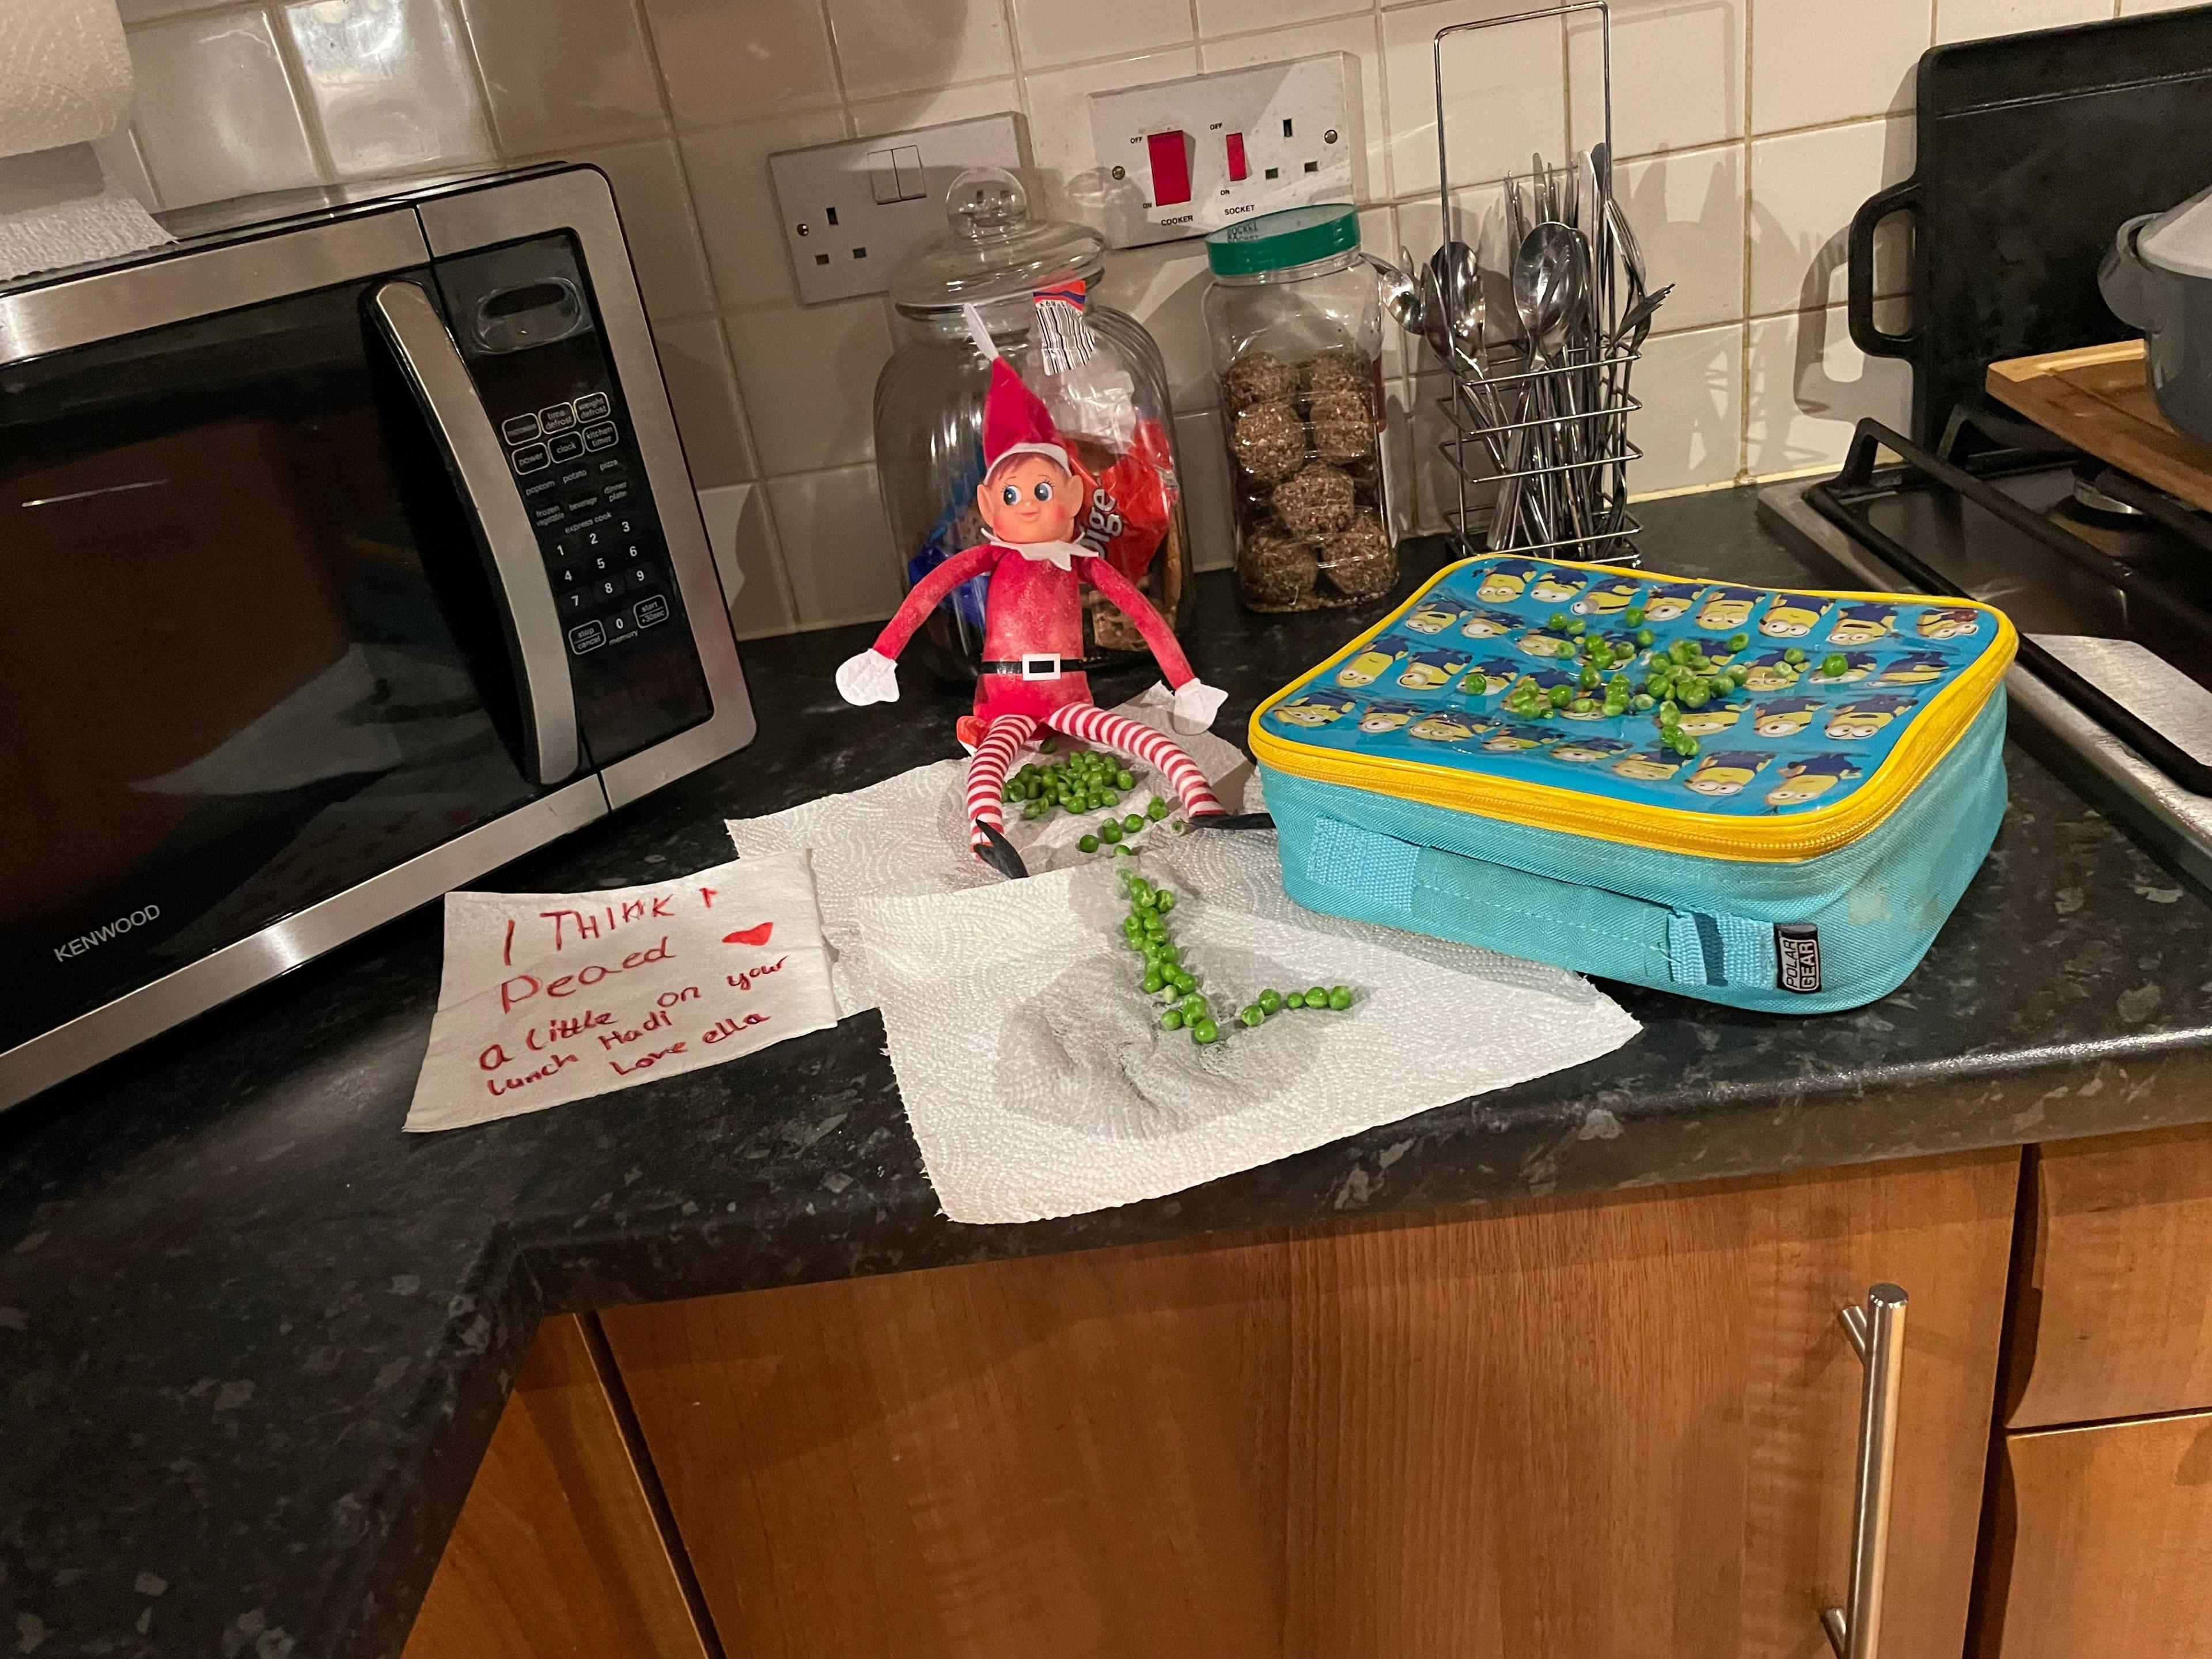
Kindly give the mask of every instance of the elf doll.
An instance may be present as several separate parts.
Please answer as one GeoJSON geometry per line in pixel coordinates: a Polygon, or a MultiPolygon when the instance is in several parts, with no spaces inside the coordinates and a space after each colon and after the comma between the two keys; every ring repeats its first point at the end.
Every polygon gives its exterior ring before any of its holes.
{"type": "Polygon", "coordinates": [[[983,653],[973,714],[959,721],[958,736],[973,750],[966,786],[966,815],[977,857],[1010,875],[1026,873],[1002,830],[1001,805],[1009,767],[1041,726],[1144,762],[1168,777],[1190,818],[1224,811],[1195,763],[1170,737],[1094,704],[1084,671],[1081,587],[1087,582],[1128,617],[1151,649],[1173,692],[1171,723],[1186,734],[1207,729],[1227,695],[1197,680],[1172,631],[1131,580],[1073,537],[1089,491],[1043,404],[1002,358],[994,358],[983,413],[984,476],[976,501],[990,539],[945,560],[914,586],[872,647],[844,662],[835,676],[840,695],[854,705],[896,700],[896,658],[935,605],[961,582],[988,574],[983,653]]]}

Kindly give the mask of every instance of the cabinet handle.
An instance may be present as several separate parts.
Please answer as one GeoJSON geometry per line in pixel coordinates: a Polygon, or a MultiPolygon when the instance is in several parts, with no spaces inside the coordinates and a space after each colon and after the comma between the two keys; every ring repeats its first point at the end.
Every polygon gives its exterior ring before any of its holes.
{"type": "Polygon", "coordinates": [[[1907,1298],[1905,1291],[1893,1284],[1880,1283],[1870,1287],[1864,1305],[1845,1305],[1839,1312],[1840,1322],[1864,1368],[1856,1462],[1852,1553],[1848,1608],[1826,1608],[1820,1622],[1838,1659],[1878,1659],[1907,1298]]]}

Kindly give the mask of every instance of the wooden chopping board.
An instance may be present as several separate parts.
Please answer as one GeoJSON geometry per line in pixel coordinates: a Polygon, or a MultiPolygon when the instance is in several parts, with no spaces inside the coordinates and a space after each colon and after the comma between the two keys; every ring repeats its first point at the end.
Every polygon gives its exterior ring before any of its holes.
{"type": "Polygon", "coordinates": [[[2094,456],[2203,511],[2212,512],[2212,449],[2176,432],[2160,412],[2148,383],[2144,342],[2134,340],[1994,362],[1987,369],[1986,386],[1990,396],[2094,456]]]}

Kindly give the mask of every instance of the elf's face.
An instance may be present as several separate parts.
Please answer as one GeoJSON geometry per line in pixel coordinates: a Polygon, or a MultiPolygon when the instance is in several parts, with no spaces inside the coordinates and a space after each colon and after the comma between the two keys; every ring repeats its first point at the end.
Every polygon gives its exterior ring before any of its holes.
{"type": "Polygon", "coordinates": [[[978,490],[978,510],[985,524],[998,540],[1016,545],[1069,541],[1080,509],[1080,491],[1066,471],[1045,456],[1021,455],[991,473],[978,490]]]}

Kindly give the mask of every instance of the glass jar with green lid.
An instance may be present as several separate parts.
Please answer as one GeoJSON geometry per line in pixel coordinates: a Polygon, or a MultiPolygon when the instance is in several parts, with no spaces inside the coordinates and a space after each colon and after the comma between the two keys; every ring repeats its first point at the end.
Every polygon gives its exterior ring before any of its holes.
{"type": "Polygon", "coordinates": [[[1350,204],[1316,204],[1240,222],[1206,238],[1212,280],[1203,306],[1229,455],[1239,592],[1248,607],[1262,611],[1293,611],[1365,603],[1387,594],[1397,579],[1382,445],[1386,417],[1381,367],[1382,321],[1376,279],[1360,251],[1357,210],[1350,204]]]}
{"type": "MultiPolygon", "coordinates": [[[[1091,489],[1091,507],[1077,535],[1133,580],[1178,632],[1192,608],[1191,558],[1164,359],[1144,325],[1091,297],[1104,270],[1104,240],[1088,226],[1030,218],[1025,189],[1011,173],[979,167],[957,178],[946,194],[947,233],[919,249],[893,273],[890,290],[896,318],[898,346],[877,380],[872,424],[881,493],[905,589],[953,554],[988,538],[974,503],[983,473],[981,420],[990,364],[979,330],[1044,400],[1091,489]],[[1036,295],[1054,290],[1062,296],[1054,328],[1040,327],[1036,295]],[[1079,313],[1083,363],[1067,363],[1070,312],[1079,313]]],[[[943,678],[974,680],[984,641],[981,579],[953,591],[915,639],[921,659],[943,678]]],[[[1085,590],[1085,656],[1105,659],[1145,650],[1136,629],[1095,591],[1085,590]]]]}

